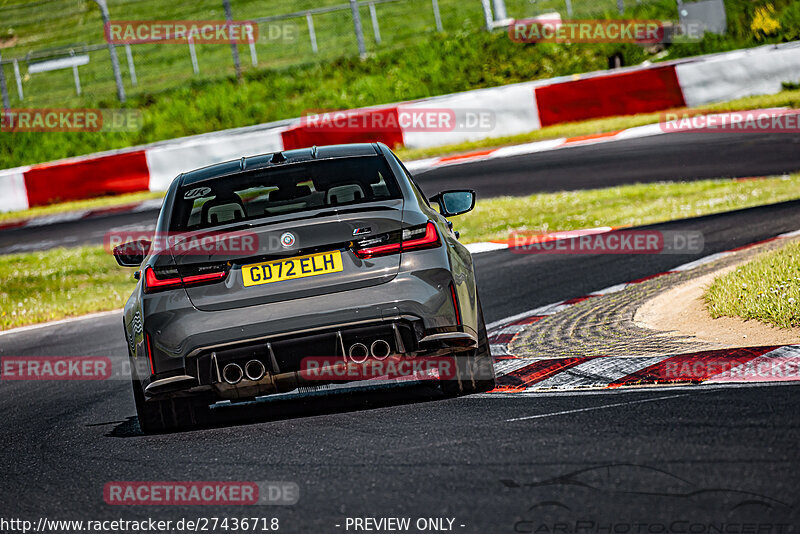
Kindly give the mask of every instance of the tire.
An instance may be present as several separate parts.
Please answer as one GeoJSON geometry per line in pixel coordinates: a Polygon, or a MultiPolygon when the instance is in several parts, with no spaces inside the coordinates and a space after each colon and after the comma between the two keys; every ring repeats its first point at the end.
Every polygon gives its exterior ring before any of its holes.
{"type": "Polygon", "coordinates": [[[478,393],[490,391],[495,388],[496,382],[496,377],[494,367],[494,362],[492,357],[486,328],[480,301],[478,301],[479,319],[479,342],[472,360],[472,365],[473,387],[471,393],[478,393]]]}
{"type": "Polygon", "coordinates": [[[440,380],[440,388],[444,394],[451,397],[489,391],[495,388],[495,372],[481,305],[478,299],[479,322],[478,327],[478,345],[475,350],[464,356],[453,356],[452,360],[455,366],[455,379],[440,380]]]}
{"type": "Polygon", "coordinates": [[[454,376],[444,379],[440,378],[439,385],[442,392],[448,397],[455,397],[469,393],[469,385],[471,381],[469,370],[466,364],[473,357],[469,356],[457,355],[449,358],[455,368],[454,376]]]}
{"type": "Polygon", "coordinates": [[[141,383],[134,375],[131,380],[135,404],[140,428],[144,434],[150,434],[184,429],[188,429],[207,424],[209,419],[210,409],[207,403],[203,399],[189,398],[179,398],[156,401],[146,401],[141,383]]]}

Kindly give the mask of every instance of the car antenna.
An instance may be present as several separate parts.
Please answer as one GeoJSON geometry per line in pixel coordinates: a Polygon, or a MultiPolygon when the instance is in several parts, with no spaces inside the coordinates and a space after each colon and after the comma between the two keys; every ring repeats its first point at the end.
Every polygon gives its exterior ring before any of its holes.
{"type": "Polygon", "coordinates": [[[286,161],[286,159],[284,155],[279,151],[274,153],[270,161],[270,163],[281,163],[286,161]]]}

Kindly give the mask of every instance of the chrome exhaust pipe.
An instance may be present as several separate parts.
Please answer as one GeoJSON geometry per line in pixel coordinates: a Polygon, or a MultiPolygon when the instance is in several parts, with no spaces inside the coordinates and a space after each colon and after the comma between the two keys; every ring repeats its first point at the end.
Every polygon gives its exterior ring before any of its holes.
{"type": "Polygon", "coordinates": [[[382,360],[386,359],[391,353],[391,348],[389,344],[385,340],[379,339],[371,343],[370,349],[370,353],[375,359],[382,360]]]}
{"type": "Polygon", "coordinates": [[[348,350],[348,355],[353,362],[357,363],[361,363],[365,362],[369,355],[369,350],[365,344],[359,343],[353,343],[348,350]]]}
{"type": "Polygon", "coordinates": [[[264,364],[258,360],[250,360],[245,364],[244,371],[247,378],[252,381],[257,381],[264,377],[266,370],[264,364]]]}
{"type": "Polygon", "coordinates": [[[223,368],[222,375],[224,381],[230,385],[234,385],[238,383],[242,380],[243,376],[243,371],[241,367],[237,364],[233,363],[229,363],[223,368]]]}

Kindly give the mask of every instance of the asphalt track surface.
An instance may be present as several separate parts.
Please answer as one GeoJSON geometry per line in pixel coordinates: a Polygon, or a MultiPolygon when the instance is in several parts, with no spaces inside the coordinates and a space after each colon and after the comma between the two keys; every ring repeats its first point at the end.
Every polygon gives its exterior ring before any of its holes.
{"type": "MultiPolygon", "coordinates": [[[[666,180],[692,180],[725,177],[742,177],[776,175],[800,170],[800,134],[776,133],[768,134],[714,133],[682,132],[574,147],[546,152],[437,168],[417,174],[418,181],[427,194],[454,188],[474,188],[479,198],[507,195],[520,195],[551,191],[606,187],[625,184],[666,180]]],[[[102,244],[105,233],[112,228],[137,227],[155,224],[157,210],[117,214],[44,226],[25,227],[0,231],[0,254],[87,244],[102,244]]]]}
{"type": "MultiPolygon", "coordinates": [[[[278,517],[282,532],[355,532],[345,528],[347,518],[366,517],[454,518],[453,532],[536,532],[544,534],[777,533],[800,527],[800,386],[650,388],[609,393],[580,392],[511,397],[489,395],[443,400],[428,386],[353,394],[269,401],[215,409],[215,427],[152,437],[139,434],[129,383],[123,379],[92,382],[0,382],[0,444],[0,508],[3,517],[66,519],[171,519],[207,517],[278,517]],[[294,481],[300,486],[300,501],[292,507],[180,506],[108,506],[103,499],[103,486],[109,481],[294,481]]],[[[705,251],[691,255],[584,256],[514,254],[507,249],[475,256],[482,302],[489,322],[539,306],[666,270],[697,258],[800,228],[799,201],[658,225],[652,228],[699,230],[705,234],[705,251]]],[[[120,317],[116,314],[0,336],[0,356],[108,356],[118,364],[126,357],[120,317]]]]}
{"type": "Polygon", "coordinates": [[[682,132],[579,146],[544,152],[439,168],[421,174],[418,179],[423,188],[433,192],[455,186],[475,189],[479,198],[507,195],[521,195],[539,192],[594,188],[636,183],[643,183],[667,180],[692,180],[728,177],[742,177],[774,175],[800,170],[800,134],[756,134],[682,132]]]}

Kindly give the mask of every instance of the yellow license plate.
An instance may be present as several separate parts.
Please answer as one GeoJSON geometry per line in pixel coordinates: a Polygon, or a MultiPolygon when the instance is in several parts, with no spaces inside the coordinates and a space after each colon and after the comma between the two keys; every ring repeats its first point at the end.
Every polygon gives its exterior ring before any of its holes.
{"type": "Polygon", "coordinates": [[[282,260],[276,260],[255,264],[246,265],[242,267],[243,278],[245,287],[260,285],[281,281],[343,271],[342,257],[340,251],[327,252],[296,257],[282,260]]]}

